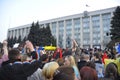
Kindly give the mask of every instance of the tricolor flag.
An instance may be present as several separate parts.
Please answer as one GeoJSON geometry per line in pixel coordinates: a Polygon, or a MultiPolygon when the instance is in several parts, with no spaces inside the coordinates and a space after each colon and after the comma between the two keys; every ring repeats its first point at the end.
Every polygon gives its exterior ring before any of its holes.
{"type": "Polygon", "coordinates": [[[86,4],[86,7],[90,7],[90,6],[86,4]]]}

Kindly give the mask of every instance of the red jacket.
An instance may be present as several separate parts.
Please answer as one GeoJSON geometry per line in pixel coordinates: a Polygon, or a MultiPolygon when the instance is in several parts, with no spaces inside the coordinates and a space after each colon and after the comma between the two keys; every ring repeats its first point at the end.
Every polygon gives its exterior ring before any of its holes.
{"type": "Polygon", "coordinates": [[[58,47],[53,56],[53,58],[57,59],[58,58],[62,58],[62,50],[59,48],[58,47]]]}
{"type": "Polygon", "coordinates": [[[104,55],[102,57],[102,61],[105,65],[104,59],[108,59],[108,57],[106,53],[104,53],[104,55]]]}

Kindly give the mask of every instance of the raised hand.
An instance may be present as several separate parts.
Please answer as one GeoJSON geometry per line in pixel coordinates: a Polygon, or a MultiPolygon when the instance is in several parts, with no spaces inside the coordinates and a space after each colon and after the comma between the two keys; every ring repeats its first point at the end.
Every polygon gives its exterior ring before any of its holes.
{"type": "Polygon", "coordinates": [[[8,43],[5,39],[3,42],[3,47],[7,46],[8,43]]]}
{"type": "Polygon", "coordinates": [[[26,41],[26,48],[30,50],[31,52],[35,50],[34,49],[33,45],[30,41],[26,41]]]}

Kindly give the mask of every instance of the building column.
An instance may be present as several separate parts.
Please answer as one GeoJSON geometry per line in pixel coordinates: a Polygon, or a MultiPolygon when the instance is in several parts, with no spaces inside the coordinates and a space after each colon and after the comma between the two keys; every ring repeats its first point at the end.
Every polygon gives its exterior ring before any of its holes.
{"type": "Polygon", "coordinates": [[[27,26],[25,29],[25,36],[24,37],[28,36],[27,35],[27,26]]]}
{"type": "Polygon", "coordinates": [[[13,38],[13,30],[11,30],[11,38],[13,38]]]}
{"type": "Polygon", "coordinates": [[[59,28],[58,21],[56,23],[56,35],[57,47],[59,47],[59,30],[58,32],[59,28]]]}
{"type": "Polygon", "coordinates": [[[113,12],[111,12],[111,20],[114,15],[113,12]]]}
{"type": "Polygon", "coordinates": [[[29,34],[29,28],[28,26],[26,30],[27,30],[26,33],[27,38],[29,34]]]}
{"type": "Polygon", "coordinates": [[[74,20],[72,18],[72,37],[70,38],[74,39],[74,20]]]}
{"type": "Polygon", "coordinates": [[[52,29],[52,23],[49,23],[50,29],[51,31],[52,29]]]}
{"type": "Polygon", "coordinates": [[[101,49],[104,49],[104,38],[103,27],[102,14],[100,14],[100,36],[101,34],[100,38],[101,42],[100,40],[101,44],[101,49]]]}
{"type": "Polygon", "coordinates": [[[28,27],[28,33],[27,36],[30,32],[31,27],[28,27]]]}
{"type": "Polygon", "coordinates": [[[21,40],[23,40],[23,27],[21,30],[21,40]]]}
{"type": "Polygon", "coordinates": [[[21,27],[20,31],[21,41],[22,39],[22,29],[21,27]]]}
{"type": "Polygon", "coordinates": [[[17,33],[16,35],[16,39],[18,39],[19,35],[18,37],[19,32],[18,34],[18,29],[16,29],[17,33]]]}
{"type": "Polygon", "coordinates": [[[80,31],[80,47],[83,48],[83,28],[82,17],[80,19],[80,28],[81,26],[80,31]]]}
{"type": "Polygon", "coordinates": [[[13,30],[13,40],[15,37],[15,30],[13,30]]]}
{"type": "Polygon", "coordinates": [[[93,48],[93,32],[92,23],[92,19],[90,15],[90,48],[93,48]]]}
{"type": "Polygon", "coordinates": [[[14,30],[12,30],[12,38],[14,38],[14,30]]]}
{"type": "Polygon", "coordinates": [[[11,38],[13,38],[13,30],[11,30],[11,38]]]}
{"type": "Polygon", "coordinates": [[[23,41],[24,37],[24,33],[25,29],[23,27],[22,29],[22,38],[21,38],[23,41]]]}
{"type": "Polygon", "coordinates": [[[66,48],[66,21],[64,19],[64,31],[63,42],[63,48],[66,48]]]}

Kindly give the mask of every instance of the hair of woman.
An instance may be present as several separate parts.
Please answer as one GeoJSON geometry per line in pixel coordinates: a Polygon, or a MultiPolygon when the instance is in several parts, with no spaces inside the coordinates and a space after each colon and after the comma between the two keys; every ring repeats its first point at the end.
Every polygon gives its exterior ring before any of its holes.
{"type": "Polygon", "coordinates": [[[112,63],[110,63],[106,66],[105,73],[105,77],[108,78],[112,78],[113,80],[117,80],[118,76],[119,78],[118,68],[116,64],[111,62],[112,63]]]}
{"type": "Polygon", "coordinates": [[[97,74],[96,70],[90,67],[84,66],[80,71],[81,80],[98,80],[97,74]]]}
{"type": "Polygon", "coordinates": [[[50,63],[46,63],[43,67],[42,73],[45,78],[45,79],[50,80],[52,80],[53,76],[53,75],[55,71],[59,66],[57,62],[48,62],[50,63]]]}
{"type": "Polygon", "coordinates": [[[72,67],[68,66],[61,66],[55,71],[54,75],[53,80],[75,80],[75,78],[74,69],[72,67]]]}

